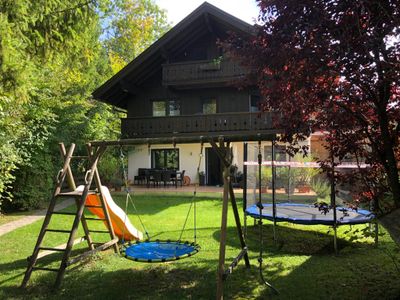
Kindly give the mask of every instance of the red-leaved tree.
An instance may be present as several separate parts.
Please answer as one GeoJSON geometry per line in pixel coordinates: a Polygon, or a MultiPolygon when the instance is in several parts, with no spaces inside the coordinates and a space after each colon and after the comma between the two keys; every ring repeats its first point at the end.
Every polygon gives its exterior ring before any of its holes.
{"type": "Polygon", "coordinates": [[[226,50],[254,71],[249,79],[250,83],[258,86],[263,97],[263,109],[277,111],[280,117],[278,126],[285,128],[285,135],[281,138],[295,147],[313,131],[321,131],[328,132],[326,138],[329,151],[339,160],[349,155],[365,160],[373,166],[363,176],[364,182],[368,188],[363,195],[372,198],[378,198],[378,191],[388,191],[393,197],[393,209],[400,208],[399,162],[400,158],[399,138],[400,128],[400,0],[258,0],[260,12],[255,35],[247,39],[239,36],[233,36],[222,44],[226,50]]]}

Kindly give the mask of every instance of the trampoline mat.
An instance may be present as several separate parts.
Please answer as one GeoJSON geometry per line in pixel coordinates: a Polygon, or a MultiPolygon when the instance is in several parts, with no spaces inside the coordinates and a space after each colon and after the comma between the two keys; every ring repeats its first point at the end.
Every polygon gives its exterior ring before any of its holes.
{"type": "MultiPolygon", "coordinates": [[[[331,208],[328,213],[325,214],[313,205],[288,203],[280,203],[276,205],[276,222],[288,222],[307,225],[314,225],[318,224],[329,225],[334,225],[334,214],[331,208]]],[[[361,224],[370,222],[376,217],[370,211],[364,210],[356,210],[340,207],[336,207],[337,215],[337,224],[361,224]]],[[[273,221],[272,204],[263,204],[262,218],[273,221]]],[[[259,218],[259,209],[255,204],[246,209],[246,214],[254,218],[259,218]]]]}

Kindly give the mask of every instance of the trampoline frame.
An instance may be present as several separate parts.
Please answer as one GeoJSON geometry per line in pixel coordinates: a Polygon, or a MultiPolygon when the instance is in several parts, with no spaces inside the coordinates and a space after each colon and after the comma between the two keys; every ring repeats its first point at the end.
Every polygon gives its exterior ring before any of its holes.
{"type": "MultiPolygon", "coordinates": [[[[336,226],[345,225],[353,225],[371,223],[376,216],[368,210],[358,210],[337,206],[336,208],[337,212],[352,212],[357,213],[365,218],[361,219],[349,219],[343,220],[342,221],[340,217],[336,222],[336,226]]],[[[333,219],[331,220],[322,218],[318,219],[319,218],[314,219],[298,218],[292,216],[284,217],[276,216],[275,219],[276,222],[288,222],[296,224],[307,225],[322,225],[333,226],[335,221],[333,219]]],[[[294,207],[311,208],[323,215],[323,212],[318,211],[318,208],[308,204],[294,203],[276,203],[276,208],[278,213],[280,207],[294,207]]],[[[259,218],[258,207],[254,204],[246,209],[245,213],[249,216],[255,218],[259,218]],[[257,211],[255,213],[251,212],[250,209],[257,211]]],[[[267,220],[274,221],[273,216],[269,211],[262,214],[262,218],[267,220]]],[[[272,207],[272,204],[262,203],[263,207],[272,207]]]]}

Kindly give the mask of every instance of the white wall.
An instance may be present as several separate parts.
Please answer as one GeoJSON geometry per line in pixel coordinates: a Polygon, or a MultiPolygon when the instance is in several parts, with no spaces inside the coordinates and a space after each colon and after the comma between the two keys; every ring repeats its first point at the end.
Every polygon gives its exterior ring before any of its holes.
{"type": "MultiPolygon", "coordinates": [[[[128,174],[129,179],[133,181],[134,176],[138,174],[138,168],[151,168],[151,149],[175,149],[172,145],[168,144],[166,145],[151,145],[150,149],[147,145],[142,145],[135,147],[135,149],[129,153],[128,174]]],[[[176,145],[176,149],[179,149],[179,167],[180,171],[185,170],[185,176],[190,176],[192,184],[196,177],[197,169],[200,157],[200,144],[180,144],[176,145]]],[[[203,153],[200,167],[200,171],[205,171],[205,153],[203,153]]]]}
{"type": "MultiPolygon", "coordinates": [[[[151,168],[151,149],[173,149],[174,147],[169,144],[165,145],[151,145],[150,149],[147,145],[134,146],[136,147],[129,153],[128,170],[128,177],[133,183],[134,176],[138,175],[138,168],[151,168]]],[[[185,176],[190,176],[192,184],[196,178],[197,168],[200,156],[200,144],[177,144],[176,147],[179,151],[179,170],[185,170],[185,176]]],[[[237,165],[239,170],[243,170],[243,142],[235,142],[237,143],[232,143],[234,159],[232,163],[237,165]]],[[[204,144],[203,154],[199,170],[205,172],[205,148],[212,146],[208,144],[204,144]]]]}

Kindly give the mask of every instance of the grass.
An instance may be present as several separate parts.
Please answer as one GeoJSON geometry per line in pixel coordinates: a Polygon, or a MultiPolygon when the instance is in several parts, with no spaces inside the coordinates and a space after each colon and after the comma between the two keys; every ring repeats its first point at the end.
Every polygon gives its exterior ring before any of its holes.
{"type": "MultiPolygon", "coordinates": [[[[248,218],[248,243],[251,268],[246,270],[242,261],[225,283],[225,299],[395,299],[400,296],[399,272],[394,261],[398,263],[400,256],[394,243],[382,229],[378,248],[374,247],[372,238],[364,238],[359,234],[364,225],[350,227],[344,226],[339,229],[339,241],[340,253],[337,257],[333,253],[332,233],[326,226],[304,226],[282,223],[277,229],[279,241],[275,246],[272,242],[272,227],[270,223],[264,224],[264,275],[281,293],[277,296],[272,294],[268,288],[260,284],[257,266],[259,244],[258,239],[259,229],[253,226],[253,220],[248,218]]],[[[110,249],[92,257],[84,263],[67,272],[60,290],[54,292],[51,288],[56,275],[46,272],[34,272],[27,289],[23,290],[19,288],[26,266],[26,257],[31,255],[42,221],[23,227],[0,237],[0,299],[188,299],[215,299],[216,279],[220,231],[221,195],[198,195],[197,206],[197,241],[201,246],[201,251],[193,257],[170,263],[160,264],[137,263],[117,256],[110,249]]],[[[165,239],[178,237],[190,202],[190,196],[185,194],[163,195],[144,194],[135,196],[135,202],[140,215],[148,230],[156,238],[165,239]]],[[[228,264],[239,253],[240,249],[233,217],[230,210],[228,220],[228,234],[226,254],[228,264]]],[[[72,222],[70,217],[56,215],[50,227],[68,228],[72,222]]],[[[65,243],[66,235],[54,234],[49,235],[44,244],[51,246],[65,243]]],[[[44,262],[53,265],[57,265],[57,255],[45,257],[44,262]]],[[[131,221],[139,227],[138,219],[131,206],[129,213],[131,221]]],[[[189,229],[184,232],[184,239],[193,240],[193,232],[189,229]]],[[[120,195],[113,198],[124,208],[124,197],[120,195]]],[[[95,240],[106,240],[106,236],[98,234],[95,240]]],[[[86,245],[82,243],[75,252],[81,251],[86,245]]],[[[94,227],[100,229],[103,225],[96,222],[94,227]]],[[[191,216],[188,224],[192,227],[193,221],[191,216]]],[[[72,207],[66,210],[73,211],[72,207]]]]}
{"type": "Polygon", "coordinates": [[[6,223],[14,221],[19,219],[23,217],[28,215],[29,214],[25,211],[21,212],[15,212],[8,214],[0,214],[0,225],[6,224],[6,223]]]}

